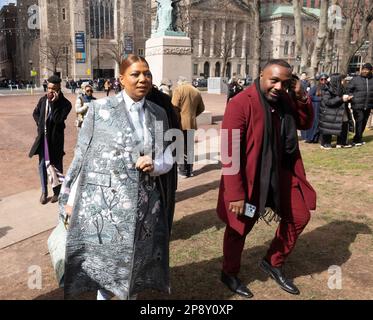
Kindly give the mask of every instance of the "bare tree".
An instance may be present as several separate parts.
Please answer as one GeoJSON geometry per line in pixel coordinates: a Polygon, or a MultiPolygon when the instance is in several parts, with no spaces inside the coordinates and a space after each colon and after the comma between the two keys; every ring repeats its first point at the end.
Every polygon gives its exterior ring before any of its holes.
{"type": "Polygon", "coordinates": [[[320,62],[322,55],[328,31],[327,28],[328,17],[328,13],[329,1],[325,0],[326,1],[322,1],[321,0],[319,25],[317,37],[316,44],[311,57],[311,64],[309,72],[314,76],[315,76],[318,71],[320,62]]]}
{"type": "Polygon", "coordinates": [[[239,43],[237,38],[242,35],[240,33],[236,33],[234,37],[232,33],[226,33],[225,40],[223,44],[215,44],[215,54],[222,59],[222,76],[226,75],[228,63],[234,58],[235,58],[234,53],[234,51],[241,50],[242,50],[242,46],[237,45],[239,44],[239,43]]]}
{"type": "Polygon", "coordinates": [[[369,31],[369,26],[373,19],[373,1],[357,0],[355,1],[350,1],[343,6],[342,10],[345,21],[342,31],[342,36],[341,47],[343,48],[340,66],[340,72],[347,74],[349,64],[352,58],[356,53],[369,39],[368,35],[369,31]]]}
{"type": "Polygon", "coordinates": [[[294,19],[295,25],[296,45],[295,49],[295,53],[296,57],[300,57],[301,59],[301,71],[304,71],[307,65],[308,55],[308,51],[305,45],[303,40],[304,38],[303,30],[302,17],[302,7],[300,3],[300,0],[293,0],[294,19]]]}
{"type": "Polygon", "coordinates": [[[107,46],[106,50],[109,56],[117,63],[118,67],[119,68],[123,59],[124,47],[124,43],[123,41],[118,39],[114,42],[110,43],[111,44],[107,46]]]}
{"type": "Polygon", "coordinates": [[[52,68],[49,67],[47,68],[55,73],[57,72],[57,67],[60,66],[66,57],[67,51],[68,53],[69,44],[63,41],[53,40],[54,41],[48,40],[46,46],[44,46],[40,47],[40,54],[48,61],[49,61],[52,66],[52,68]]]}
{"type": "Polygon", "coordinates": [[[261,48],[261,33],[260,22],[261,24],[260,17],[261,5],[260,0],[255,0],[250,2],[251,9],[253,14],[254,24],[253,23],[254,28],[253,32],[255,36],[254,41],[254,54],[253,58],[254,62],[253,67],[253,77],[255,78],[259,76],[260,70],[261,48]]]}

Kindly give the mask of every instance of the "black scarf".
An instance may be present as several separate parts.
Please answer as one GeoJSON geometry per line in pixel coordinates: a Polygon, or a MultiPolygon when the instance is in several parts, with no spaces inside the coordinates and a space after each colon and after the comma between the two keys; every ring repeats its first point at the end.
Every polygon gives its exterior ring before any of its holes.
{"type": "Polygon", "coordinates": [[[272,121],[272,109],[273,109],[260,89],[259,78],[255,80],[256,87],[265,115],[265,123],[264,128],[260,170],[260,194],[258,211],[260,218],[267,222],[274,220],[279,221],[280,198],[279,177],[279,166],[282,165],[292,169],[294,167],[295,153],[298,147],[297,131],[295,121],[289,106],[280,100],[276,104],[276,110],[280,116],[281,124],[281,136],[278,137],[272,121]],[[279,164],[279,152],[278,148],[281,148],[282,155],[281,164],[279,164]]]}

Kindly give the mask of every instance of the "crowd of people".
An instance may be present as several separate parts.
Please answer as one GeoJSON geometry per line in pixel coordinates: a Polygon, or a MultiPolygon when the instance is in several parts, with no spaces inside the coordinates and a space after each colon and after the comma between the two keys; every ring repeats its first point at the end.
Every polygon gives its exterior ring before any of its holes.
{"type": "Polygon", "coordinates": [[[315,115],[315,117],[312,128],[301,132],[302,137],[306,143],[320,143],[321,148],[327,150],[334,148],[350,148],[356,146],[361,146],[365,144],[363,140],[363,133],[367,126],[372,128],[371,117],[371,112],[373,104],[373,75],[372,77],[373,66],[369,63],[365,63],[362,67],[361,73],[353,78],[339,73],[329,75],[322,73],[315,78],[316,82],[312,87],[308,81],[308,93],[312,101],[315,115]],[[349,141],[349,132],[354,133],[352,141],[349,141]],[[332,137],[336,137],[336,142],[334,146],[332,144],[332,137]]]}
{"type": "MultiPolygon", "coordinates": [[[[63,174],[64,138],[65,121],[72,107],[61,91],[61,78],[52,75],[47,82],[47,94],[41,98],[33,113],[38,133],[29,155],[38,155],[42,194],[39,202],[44,205],[49,202],[47,183],[48,177],[54,192],[51,202],[59,202],[60,221],[68,225],[65,250],[64,286],[65,298],[73,298],[86,291],[97,291],[97,300],[107,300],[115,296],[121,299],[136,299],[137,294],[146,289],[170,292],[169,244],[175,207],[175,197],[179,178],[193,177],[194,145],[194,133],[197,128],[196,118],[206,109],[200,92],[181,76],[176,86],[171,91],[171,82],[165,78],[158,89],[153,83],[153,76],[146,59],[130,54],[122,63],[115,96],[110,96],[111,82],[106,81],[103,86],[108,96],[97,100],[94,96],[94,85],[88,82],[80,83],[81,92],[75,101],[76,125],[79,131],[74,157],[64,178],[63,174]],[[156,138],[170,129],[178,130],[183,140],[183,145],[174,144],[178,137],[171,140],[156,138]],[[177,159],[175,145],[182,148],[182,159],[177,159]]],[[[363,145],[362,136],[373,101],[372,66],[365,64],[361,75],[346,85],[346,77],[339,74],[320,74],[312,87],[304,74],[299,78],[293,74],[291,66],[284,60],[272,59],[265,65],[258,79],[245,90],[241,83],[229,83],[235,92],[229,96],[221,128],[227,132],[227,139],[222,139],[222,150],[228,150],[229,163],[224,161],[217,203],[217,214],[226,225],[223,243],[223,262],[219,279],[230,291],[249,299],[254,295],[238,277],[241,267],[241,257],[246,238],[258,220],[280,222],[266,254],[260,262],[260,268],[267,274],[285,291],[291,294],[300,294],[300,290],[284,273],[282,268],[311,217],[310,211],[316,209],[316,193],[306,178],[298,141],[298,130],[302,130],[302,137],[309,143],[321,143],[324,148],[330,148],[333,135],[337,136],[337,146],[349,147],[347,139],[351,124],[355,123],[354,145],[363,145]]]]}

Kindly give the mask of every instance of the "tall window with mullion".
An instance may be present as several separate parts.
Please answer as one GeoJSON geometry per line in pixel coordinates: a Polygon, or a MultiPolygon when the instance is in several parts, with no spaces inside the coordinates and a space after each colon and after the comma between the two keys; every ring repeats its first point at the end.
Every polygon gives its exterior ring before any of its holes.
{"type": "Polygon", "coordinates": [[[114,39],[114,0],[90,0],[90,29],[92,37],[96,39],[114,39]]]}

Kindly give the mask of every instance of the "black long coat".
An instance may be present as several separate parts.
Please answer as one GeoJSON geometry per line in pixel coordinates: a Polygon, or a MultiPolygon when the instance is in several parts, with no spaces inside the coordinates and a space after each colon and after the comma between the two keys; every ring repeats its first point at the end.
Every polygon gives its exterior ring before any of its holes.
{"type": "MultiPolygon", "coordinates": [[[[172,170],[165,174],[160,177],[163,192],[165,197],[166,211],[168,216],[168,220],[169,230],[171,232],[172,225],[175,207],[175,197],[178,183],[177,178],[177,164],[174,164],[172,170]]],[[[153,87],[149,94],[148,94],[146,98],[151,101],[163,108],[166,112],[169,124],[169,129],[181,129],[179,120],[171,101],[171,98],[166,94],[153,87]]]]}
{"type": "Polygon", "coordinates": [[[327,135],[335,135],[339,136],[342,131],[343,117],[346,111],[349,118],[350,118],[349,113],[348,104],[344,102],[342,98],[343,93],[338,95],[331,87],[326,87],[323,91],[320,109],[319,124],[319,128],[321,133],[327,135]]]}
{"type": "Polygon", "coordinates": [[[365,77],[359,75],[353,78],[350,82],[347,90],[350,95],[353,95],[353,98],[351,102],[351,106],[353,110],[362,110],[366,109],[373,108],[373,76],[365,77]]]}
{"type": "MultiPolygon", "coordinates": [[[[66,99],[61,92],[57,101],[51,103],[51,113],[47,120],[47,136],[50,160],[52,164],[60,162],[64,154],[64,137],[65,121],[72,107],[71,103],[66,99]]],[[[37,136],[33,145],[29,153],[30,158],[41,153],[44,139],[45,107],[46,109],[47,96],[43,96],[39,101],[33,113],[33,117],[37,126],[37,136]]]]}

